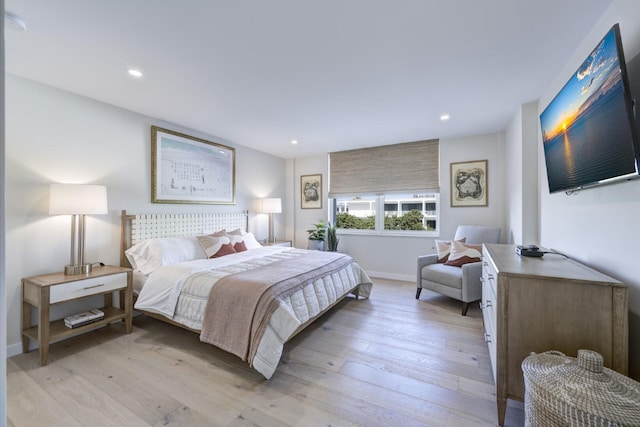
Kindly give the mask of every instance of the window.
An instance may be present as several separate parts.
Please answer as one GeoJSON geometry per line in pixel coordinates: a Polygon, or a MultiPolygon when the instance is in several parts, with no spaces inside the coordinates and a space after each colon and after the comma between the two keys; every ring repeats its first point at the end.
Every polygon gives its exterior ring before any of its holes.
{"type": "Polygon", "coordinates": [[[342,232],[364,234],[438,236],[438,193],[418,193],[414,194],[389,194],[381,196],[368,195],[332,198],[333,216],[331,220],[342,232]]]}
{"type": "Polygon", "coordinates": [[[332,222],[336,224],[337,228],[343,229],[360,230],[375,230],[375,225],[377,198],[374,196],[358,196],[354,197],[344,197],[333,199],[335,208],[334,210],[335,218],[332,218],[332,222]]]}
{"type": "Polygon", "coordinates": [[[341,233],[414,236],[438,236],[439,196],[439,141],[435,139],[329,153],[329,191],[331,220],[339,229],[341,233]]]}

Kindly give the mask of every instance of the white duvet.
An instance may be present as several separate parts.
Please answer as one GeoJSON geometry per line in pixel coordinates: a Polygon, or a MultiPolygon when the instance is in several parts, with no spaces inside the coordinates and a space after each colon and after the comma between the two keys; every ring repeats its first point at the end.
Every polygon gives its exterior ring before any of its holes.
{"type": "MultiPolygon", "coordinates": [[[[308,251],[275,246],[263,247],[218,258],[189,261],[162,267],[152,272],[147,278],[139,294],[135,305],[136,309],[160,314],[176,322],[195,330],[201,330],[204,310],[211,288],[215,286],[216,280],[232,273],[255,268],[275,261],[296,257],[308,251]],[[211,269],[215,272],[212,279],[211,269]]],[[[360,296],[368,297],[372,286],[369,278],[355,261],[337,272],[318,278],[284,300],[280,301],[280,305],[271,318],[253,361],[253,367],[267,378],[272,376],[280,360],[284,343],[295,333],[299,326],[316,317],[338,300],[356,288],[360,296]]]]}

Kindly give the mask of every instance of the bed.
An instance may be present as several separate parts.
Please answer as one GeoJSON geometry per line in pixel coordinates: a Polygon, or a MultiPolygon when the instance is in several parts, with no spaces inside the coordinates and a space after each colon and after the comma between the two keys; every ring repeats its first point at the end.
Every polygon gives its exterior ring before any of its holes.
{"type": "Polygon", "coordinates": [[[264,246],[257,242],[254,235],[247,230],[248,212],[193,214],[129,214],[122,210],[122,240],[121,265],[134,268],[135,310],[199,334],[201,340],[236,355],[269,380],[279,363],[286,342],[348,295],[367,298],[371,292],[372,282],[354,259],[342,253],[313,251],[277,246],[264,246]]]}

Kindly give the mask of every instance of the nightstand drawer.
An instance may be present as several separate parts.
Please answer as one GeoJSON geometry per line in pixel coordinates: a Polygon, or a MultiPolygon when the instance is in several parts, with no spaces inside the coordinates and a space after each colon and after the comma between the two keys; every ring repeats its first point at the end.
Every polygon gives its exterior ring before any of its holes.
{"type": "Polygon", "coordinates": [[[119,289],[126,288],[127,284],[127,272],[115,274],[106,276],[90,278],[66,283],[55,286],[51,286],[50,291],[50,303],[53,304],[59,302],[66,301],[96,294],[100,294],[119,289]]]}

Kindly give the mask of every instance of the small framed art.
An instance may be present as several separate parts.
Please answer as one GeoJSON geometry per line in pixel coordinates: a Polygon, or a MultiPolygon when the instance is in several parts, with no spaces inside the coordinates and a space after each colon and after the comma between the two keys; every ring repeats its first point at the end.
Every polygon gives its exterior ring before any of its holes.
{"type": "Polygon", "coordinates": [[[301,192],[301,209],[322,209],[322,174],[317,174],[315,175],[302,175],[300,184],[301,192]]]}
{"type": "Polygon", "coordinates": [[[235,204],[235,149],[230,147],[154,126],[151,126],[151,155],[152,203],[224,204],[235,204]]]}
{"type": "Polygon", "coordinates": [[[451,163],[451,207],[484,207],[488,206],[488,191],[487,160],[477,160],[474,161],[451,163]]]}

